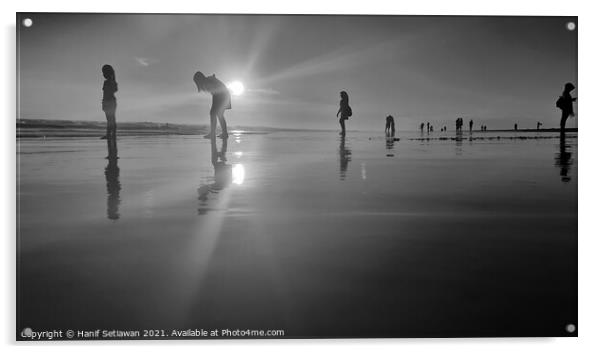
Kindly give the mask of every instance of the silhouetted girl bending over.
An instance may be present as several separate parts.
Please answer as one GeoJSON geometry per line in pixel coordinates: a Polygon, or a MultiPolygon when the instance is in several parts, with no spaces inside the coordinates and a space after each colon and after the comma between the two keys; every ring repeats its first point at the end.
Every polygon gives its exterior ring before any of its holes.
{"type": "Polygon", "coordinates": [[[223,82],[217,79],[214,75],[207,77],[202,72],[196,72],[194,75],[193,80],[197,86],[198,92],[203,91],[210,93],[212,96],[212,105],[210,111],[210,119],[211,129],[209,134],[205,135],[205,138],[210,138],[215,136],[216,132],[216,122],[219,118],[222,134],[218,137],[227,138],[228,136],[227,126],[224,115],[226,109],[231,109],[231,97],[228,89],[223,82]]]}
{"type": "Polygon", "coordinates": [[[102,68],[102,73],[105,80],[102,89],[103,93],[102,102],[102,109],[105,113],[107,121],[107,131],[106,136],[109,154],[107,158],[117,158],[116,129],[116,119],[115,115],[117,106],[115,94],[118,90],[118,86],[116,82],[115,71],[111,65],[104,65],[102,68]]]}
{"type": "Polygon", "coordinates": [[[340,114],[339,124],[340,123],[342,131],[341,131],[340,135],[345,135],[346,133],[345,120],[346,120],[352,115],[352,111],[350,106],[349,105],[349,98],[347,92],[341,90],[340,95],[341,98],[340,103],[340,107],[337,113],[337,118],[340,114]]]}

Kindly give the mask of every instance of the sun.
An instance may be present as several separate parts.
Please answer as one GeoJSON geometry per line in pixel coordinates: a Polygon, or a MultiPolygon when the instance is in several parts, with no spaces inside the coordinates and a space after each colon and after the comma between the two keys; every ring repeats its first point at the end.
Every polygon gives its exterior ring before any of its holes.
{"type": "Polygon", "coordinates": [[[230,90],[233,95],[238,96],[239,96],[243,94],[245,90],[243,83],[239,81],[232,81],[227,84],[228,89],[230,90]]]}

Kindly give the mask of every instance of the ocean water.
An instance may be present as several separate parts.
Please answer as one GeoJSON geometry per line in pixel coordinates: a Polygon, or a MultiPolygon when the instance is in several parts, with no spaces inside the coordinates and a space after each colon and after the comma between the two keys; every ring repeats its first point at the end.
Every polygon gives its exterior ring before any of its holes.
{"type": "Polygon", "coordinates": [[[344,139],[335,132],[273,132],[264,134],[236,132],[225,143],[219,138],[212,150],[211,142],[198,136],[129,137],[118,139],[119,160],[107,161],[106,141],[94,139],[22,139],[18,141],[18,328],[46,329],[283,329],[288,337],[491,336],[566,336],[566,325],[577,323],[577,134],[560,139],[558,133],[514,132],[437,133],[429,135],[412,132],[398,132],[398,142],[379,133],[349,132],[344,139]]]}

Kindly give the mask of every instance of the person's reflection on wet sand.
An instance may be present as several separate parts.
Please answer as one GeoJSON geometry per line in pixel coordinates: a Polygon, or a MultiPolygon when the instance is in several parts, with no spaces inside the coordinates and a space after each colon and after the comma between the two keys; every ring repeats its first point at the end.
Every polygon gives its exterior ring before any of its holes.
{"type": "Polygon", "coordinates": [[[455,151],[458,156],[462,155],[463,134],[463,133],[461,129],[460,129],[456,131],[456,147],[455,151]]]}
{"type": "Polygon", "coordinates": [[[399,139],[395,137],[395,131],[393,128],[393,130],[386,133],[385,141],[385,145],[387,152],[386,156],[389,157],[394,157],[393,151],[390,151],[394,149],[395,141],[398,141],[399,139]]]}
{"type": "Polygon", "coordinates": [[[339,151],[340,173],[339,178],[340,176],[340,180],[345,180],[347,172],[349,162],[351,161],[351,151],[346,144],[346,140],[345,136],[341,136],[340,141],[339,151]]]}
{"type": "Polygon", "coordinates": [[[211,193],[217,193],[232,183],[232,165],[226,163],[227,159],[226,157],[228,137],[220,139],[222,143],[220,151],[217,150],[216,136],[211,136],[211,161],[214,168],[214,174],[213,183],[209,184],[202,184],[198,189],[198,194],[199,206],[197,211],[199,215],[205,214],[209,210],[208,201],[211,193]]]}
{"type": "Polygon", "coordinates": [[[555,160],[555,164],[560,170],[561,181],[567,183],[571,181],[570,170],[573,162],[571,149],[571,145],[566,144],[566,137],[564,133],[561,133],[560,138],[559,151],[556,155],[555,160]]]}
{"type": "Polygon", "coordinates": [[[118,220],[120,216],[119,212],[120,196],[121,185],[119,179],[119,173],[118,160],[116,156],[111,154],[113,152],[109,151],[108,163],[105,169],[106,184],[107,190],[107,218],[111,220],[118,220]]]}

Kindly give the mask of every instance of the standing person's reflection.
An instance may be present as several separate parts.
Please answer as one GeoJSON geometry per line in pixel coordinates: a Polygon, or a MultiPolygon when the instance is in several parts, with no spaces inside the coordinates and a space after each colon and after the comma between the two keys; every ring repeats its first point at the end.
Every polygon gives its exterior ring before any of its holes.
{"type": "Polygon", "coordinates": [[[456,155],[462,155],[463,134],[463,133],[460,125],[460,129],[456,131],[456,147],[455,152],[456,150],[456,155]]]}
{"type": "Polygon", "coordinates": [[[102,109],[105,113],[107,121],[107,129],[106,136],[109,153],[108,159],[117,158],[116,128],[117,130],[116,121],[116,106],[117,106],[115,94],[118,90],[118,84],[117,86],[115,71],[111,65],[106,64],[102,68],[102,73],[105,80],[102,89],[103,93],[102,102],[102,109]]]}
{"type": "Polygon", "coordinates": [[[217,193],[232,183],[232,165],[226,163],[227,144],[228,140],[226,137],[221,139],[221,148],[219,152],[217,148],[216,136],[210,138],[211,142],[211,161],[214,168],[214,178],[212,184],[203,184],[198,189],[198,199],[200,203],[198,210],[198,215],[205,214],[210,209],[207,202],[209,198],[210,193],[217,193]]]}
{"type": "Polygon", "coordinates": [[[349,162],[351,161],[351,150],[347,147],[346,143],[346,139],[345,136],[341,136],[340,141],[339,151],[340,173],[340,180],[345,180],[349,162]]]}
{"type": "Polygon", "coordinates": [[[555,161],[555,165],[560,168],[560,172],[561,180],[566,183],[570,182],[571,178],[570,173],[571,166],[573,162],[572,157],[571,146],[566,144],[566,137],[564,133],[561,133],[560,139],[559,152],[556,156],[555,161]]]}
{"type": "Polygon", "coordinates": [[[120,195],[121,185],[119,179],[119,172],[120,172],[117,161],[116,152],[114,156],[110,150],[109,155],[108,163],[105,169],[106,184],[107,190],[107,218],[111,220],[116,220],[120,217],[119,213],[120,195]]]}

